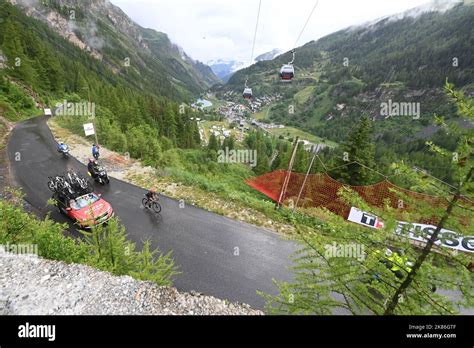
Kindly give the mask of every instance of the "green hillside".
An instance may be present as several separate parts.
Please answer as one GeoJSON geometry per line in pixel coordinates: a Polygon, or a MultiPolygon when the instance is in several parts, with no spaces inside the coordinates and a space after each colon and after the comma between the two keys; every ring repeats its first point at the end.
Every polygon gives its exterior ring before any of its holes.
{"type": "Polygon", "coordinates": [[[430,139],[447,150],[452,150],[452,140],[445,134],[438,133],[439,127],[433,126],[433,114],[445,115],[446,120],[469,125],[462,120],[456,119],[455,110],[449,104],[442,87],[447,79],[467,94],[474,95],[474,91],[471,84],[474,79],[474,7],[460,4],[445,12],[428,12],[416,17],[406,16],[402,19],[384,19],[374,24],[345,29],[304,45],[296,49],[295,78],[291,83],[282,83],[278,77],[280,66],[291,60],[291,53],[287,52],[271,61],[259,62],[235,73],[225,87],[216,87],[217,95],[230,90],[240,92],[247,76],[255,97],[278,92],[284,97],[280,102],[272,104],[269,113],[267,108],[256,116],[261,119],[268,116],[271,121],[303,130],[338,143],[342,142],[364,113],[374,121],[373,134],[381,164],[387,164],[397,157],[425,167],[446,180],[450,180],[450,175],[441,169],[446,166],[432,154],[427,154],[425,142],[430,139]],[[405,103],[419,103],[419,115],[387,117],[381,114],[381,104],[391,101],[405,103]],[[294,105],[294,114],[288,112],[288,105],[294,105]]]}
{"type": "MultiPolygon", "coordinates": [[[[120,75],[127,78],[127,82],[143,90],[177,99],[186,99],[194,96],[219,81],[209,68],[187,56],[185,52],[170,41],[167,35],[151,29],[143,28],[134,22],[119,8],[107,1],[93,0],[83,1],[69,0],[33,1],[18,0],[17,9],[24,9],[28,16],[47,24],[48,28],[65,38],[97,61],[102,63],[116,75],[120,75]]],[[[51,37],[41,26],[32,25],[31,30],[39,36],[59,46],[59,42],[51,37]]],[[[26,25],[28,21],[17,16],[16,19],[26,25]]],[[[55,50],[63,51],[69,48],[55,46],[55,50]]]]}
{"type": "MultiPolygon", "coordinates": [[[[130,65],[130,70],[125,66],[118,70],[114,69],[113,62],[119,56],[111,54],[106,58],[98,59],[60,36],[41,21],[27,16],[22,10],[4,1],[0,1],[0,48],[4,63],[0,73],[0,88],[2,92],[0,99],[0,107],[9,119],[14,120],[39,114],[35,107],[53,106],[59,101],[77,102],[87,100],[96,104],[97,124],[99,134],[105,145],[109,145],[119,151],[128,151],[133,156],[156,161],[161,157],[161,151],[174,147],[191,148],[199,146],[199,133],[196,123],[190,119],[188,108],[185,113],[180,113],[178,102],[187,100],[186,95],[191,95],[191,91],[184,88],[185,84],[178,88],[178,83],[168,75],[160,60],[147,57],[154,64],[130,65]],[[142,139],[148,142],[142,151],[139,143],[142,139]]],[[[123,40],[123,36],[109,34],[105,52],[123,40]]],[[[79,116],[70,121],[78,124],[83,121],[79,116]]]]}

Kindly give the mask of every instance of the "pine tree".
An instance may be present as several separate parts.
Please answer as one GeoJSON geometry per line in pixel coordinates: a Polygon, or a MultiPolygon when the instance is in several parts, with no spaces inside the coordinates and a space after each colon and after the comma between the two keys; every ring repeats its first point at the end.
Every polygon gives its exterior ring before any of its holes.
{"type": "Polygon", "coordinates": [[[36,78],[35,72],[31,65],[31,62],[25,53],[25,51],[20,34],[21,30],[17,24],[12,20],[8,20],[5,26],[5,30],[3,34],[3,43],[2,48],[8,60],[8,65],[11,70],[12,76],[22,79],[26,83],[34,85],[36,78]]]}
{"type": "Polygon", "coordinates": [[[192,132],[193,140],[193,147],[196,147],[201,145],[201,135],[199,130],[199,126],[197,122],[193,122],[193,128],[192,132]]]}
{"type": "MultiPolygon", "coordinates": [[[[406,294],[409,288],[413,286],[416,282],[418,273],[422,273],[424,264],[430,260],[434,244],[437,240],[442,229],[446,226],[456,213],[465,214],[473,208],[459,203],[460,198],[466,194],[472,194],[474,186],[472,179],[474,172],[474,131],[471,129],[460,129],[454,124],[449,125],[445,123],[443,118],[437,116],[436,120],[446,131],[458,136],[459,140],[456,152],[452,153],[443,150],[432,143],[428,142],[428,145],[432,151],[440,156],[444,156],[452,159],[452,168],[458,181],[457,187],[453,196],[448,195],[446,198],[449,202],[447,207],[423,250],[416,260],[410,272],[392,295],[386,307],[384,314],[389,315],[394,314],[400,303],[400,298],[406,294]]],[[[455,90],[453,85],[446,82],[445,89],[450,99],[457,107],[458,114],[472,122],[474,121],[474,100],[466,98],[463,93],[455,90]]],[[[473,298],[472,293],[473,287],[471,278],[470,290],[472,295],[467,294],[468,300],[473,298]]],[[[472,233],[472,220],[466,232],[472,233]]],[[[461,264],[466,265],[466,260],[461,259],[461,264]]],[[[455,224],[458,229],[463,227],[459,224],[455,224]]],[[[454,257],[452,260],[460,261],[454,257]]],[[[469,266],[472,267],[472,260],[469,266]]]]}
{"type": "MultiPolygon", "coordinates": [[[[257,141],[256,156],[256,161],[257,161],[256,165],[253,169],[253,170],[257,175],[261,175],[266,173],[270,171],[269,160],[269,158],[267,154],[267,149],[265,145],[262,141],[258,142],[257,141]]],[[[258,134],[257,137],[258,139],[258,134]]]]}
{"type": "Polygon", "coordinates": [[[164,106],[163,117],[163,122],[161,126],[163,129],[164,134],[163,135],[174,142],[176,142],[177,129],[177,125],[176,116],[170,103],[168,103],[164,106]]]}
{"type": "Polygon", "coordinates": [[[364,115],[357,126],[351,132],[342,147],[343,151],[342,155],[339,158],[337,171],[334,173],[336,177],[340,179],[344,182],[353,185],[363,185],[371,183],[373,173],[370,169],[374,168],[375,147],[372,138],[373,127],[371,121],[364,115]]]}
{"type": "Polygon", "coordinates": [[[230,136],[225,138],[223,143],[222,148],[223,149],[225,150],[227,147],[229,150],[233,150],[235,147],[235,140],[233,135],[230,136]]]}
{"type": "Polygon", "coordinates": [[[293,171],[297,172],[298,173],[306,173],[308,168],[309,162],[310,153],[304,149],[304,145],[302,141],[298,143],[297,151],[295,157],[295,161],[293,167],[293,171]]]}
{"type": "Polygon", "coordinates": [[[139,266],[129,274],[134,278],[146,281],[152,281],[162,286],[172,286],[172,277],[179,273],[176,269],[174,262],[171,256],[171,251],[166,254],[162,254],[157,250],[151,250],[150,241],[145,241],[142,248],[142,251],[135,256],[136,262],[139,266]]]}
{"type": "MultiPolygon", "coordinates": [[[[472,254],[457,252],[444,246],[434,247],[435,241],[452,238],[438,234],[443,228],[457,232],[464,240],[466,248],[472,248],[472,237],[468,237],[474,229],[471,201],[462,198],[471,196],[474,188],[472,177],[474,166],[474,129],[460,129],[454,121],[450,126],[439,117],[437,122],[450,132],[459,136],[457,151],[452,154],[430,143],[430,149],[440,156],[447,156],[452,159],[451,164],[458,183],[454,193],[422,173],[414,172],[407,166],[397,163],[396,168],[422,187],[431,186],[437,189],[437,194],[445,198],[446,205],[440,206],[419,199],[415,200],[402,192],[398,192],[399,200],[396,208],[387,202],[383,208],[369,207],[361,197],[347,189],[341,190],[340,197],[353,206],[382,218],[385,227],[376,230],[348,222],[341,217],[322,210],[317,215],[326,217],[324,222],[314,222],[314,227],[297,225],[297,240],[302,247],[295,255],[295,274],[293,282],[277,282],[280,294],[276,296],[261,293],[267,299],[267,308],[270,313],[305,314],[316,314],[325,315],[339,313],[389,315],[457,314],[460,307],[472,307],[474,303],[474,284],[470,270],[473,263],[472,254]],[[398,220],[418,222],[429,217],[436,218],[435,228],[419,233],[425,240],[424,244],[416,246],[405,233],[414,226],[409,225],[399,230],[398,220]],[[460,297],[454,298],[444,290],[457,291],[460,297]],[[412,206],[411,210],[404,209],[405,204],[412,206]],[[386,248],[392,249],[392,256],[387,253],[386,248]],[[395,251],[398,257],[392,257],[395,251]]],[[[457,107],[459,115],[474,122],[474,102],[453,89],[453,85],[445,84],[446,91],[457,107]]],[[[459,239],[453,239],[447,245],[459,243],[459,239]]]]}
{"type": "Polygon", "coordinates": [[[161,117],[159,108],[156,99],[150,96],[149,98],[148,96],[148,112],[150,116],[151,120],[150,120],[153,125],[158,131],[159,134],[161,134],[160,124],[161,122],[161,117]]]}
{"type": "Polygon", "coordinates": [[[217,152],[219,149],[220,148],[217,137],[212,133],[209,138],[208,149],[208,150],[212,150],[217,152]]]}
{"type": "Polygon", "coordinates": [[[272,164],[271,170],[281,169],[287,169],[291,155],[291,147],[289,142],[287,141],[278,140],[276,147],[276,150],[278,153],[272,164]]]}
{"type": "Polygon", "coordinates": [[[164,254],[160,253],[158,249],[151,250],[150,241],[145,241],[141,251],[137,251],[135,243],[127,240],[126,229],[114,218],[109,221],[107,226],[99,225],[92,228],[90,232],[82,231],[84,238],[80,245],[87,248],[90,255],[88,261],[89,264],[100,269],[108,271],[116,275],[129,275],[137,279],[143,280],[152,281],[159,285],[172,285],[172,277],[178,273],[171,256],[171,252],[164,254]]]}
{"type": "Polygon", "coordinates": [[[80,71],[77,71],[75,75],[74,86],[74,91],[80,95],[82,95],[84,99],[88,99],[87,89],[89,88],[86,80],[83,75],[80,71]]]}

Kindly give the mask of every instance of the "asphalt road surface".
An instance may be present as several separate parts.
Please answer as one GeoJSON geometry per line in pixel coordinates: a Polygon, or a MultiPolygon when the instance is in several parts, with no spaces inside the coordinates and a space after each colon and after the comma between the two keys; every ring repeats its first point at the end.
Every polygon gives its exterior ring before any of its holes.
{"type": "MultiPolygon", "coordinates": [[[[153,247],[157,247],[163,252],[173,251],[173,257],[181,273],[176,276],[174,283],[178,290],[185,291],[193,290],[223,299],[247,303],[256,308],[263,309],[264,299],[256,293],[257,289],[274,295],[277,291],[271,279],[291,280],[291,263],[289,256],[296,248],[292,242],[284,240],[275,233],[240,222],[185,204],[185,208],[180,208],[178,201],[161,196],[162,213],[157,216],[140,205],[146,190],[112,178],[110,184],[105,187],[95,184],[96,192],[102,194],[104,199],[110,203],[127,230],[128,238],[141,246],[142,241],[149,239],[153,247]]],[[[47,185],[48,177],[73,169],[81,172],[86,176],[87,168],[74,158],[64,158],[56,150],[57,145],[43,117],[18,123],[12,132],[8,146],[8,152],[14,182],[24,190],[28,202],[44,214],[50,212],[53,219],[60,222],[70,221],[54,208],[46,204],[51,195],[47,185]]],[[[72,227],[70,233],[80,235],[72,227]]]]}

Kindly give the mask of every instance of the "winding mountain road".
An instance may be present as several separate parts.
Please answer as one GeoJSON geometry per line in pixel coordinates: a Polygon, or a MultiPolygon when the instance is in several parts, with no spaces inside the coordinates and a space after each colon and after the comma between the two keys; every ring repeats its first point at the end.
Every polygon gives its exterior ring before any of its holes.
{"type": "MultiPolygon", "coordinates": [[[[280,237],[275,233],[240,222],[191,206],[180,207],[176,200],[161,196],[162,212],[158,217],[141,207],[141,201],[146,190],[112,178],[110,184],[104,187],[96,185],[96,192],[101,193],[106,200],[111,203],[117,215],[126,228],[129,239],[141,246],[144,240],[149,239],[153,247],[157,247],[164,252],[173,251],[173,257],[181,273],[175,277],[174,283],[178,290],[185,291],[193,290],[227,300],[247,303],[256,308],[263,309],[264,299],[255,292],[259,290],[269,293],[277,293],[272,279],[291,280],[291,263],[289,256],[296,248],[295,244],[280,237]]],[[[44,214],[50,212],[53,219],[60,222],[69,221],[53,207],[47,206],[47,200],[52,196],[46,184],[49,176],[60,174],[71,168],[86,174],[87,168],[74,158],[64,158],[56,151],[56,143],[46,123],[46,117],[38,117],[17,124],[12,132],[8,145],[8,154],[14,183],[22,188],[29,203],[44,214]]],[[[74,228],[70,228],[71,234],[78,235],[74,228]]]]}
{"type": "MultiPolygon", "coordinates": [[[[264,299],[256,293],[258,289],[266,293],[276,294],[277,290],[273,283],[273,279],[288,281],[292,278],[290,254],[298,248],[293,242],[283,239],[276,233],[224,217],[190,205],[180,208],[177,201],[161,195],[162,212],[158,217],[141,206],[141,201],[146,190],[128,183],[112,178],[109,186],[96,185],[96,192],[101,193],[106,200],[111,203],[117,215],[126,228],[129,239],[141,246],[144,240],[150,240],[153,248],[157,247],[164,252],[173,251],[173,257],[181,273],[175,277],[174,286],[181,291],[189,291],[193,290],[234,302],[249,303],[253,308],[264,309],[264,299]]],[[[50,213],[52,218],[60,223],[70,221],[47,203],[52,194],[47,187],[48,177],[73,169],[86,174],[87,170],[85,166],[74,158],[63,158],[56,150],[57,145],[47,124],[45,117],[38,117],[16,124],[11,134],[7,149],[14,183],[22,188],[29,203],[43,214],[50,213]]],[[[456,300],[462,295],[458,292],[440,290],[439,291],[456,300]]],[[[462,314],[474,314],[474,308],[460,308],[462,314]]],[[[72,225],[68,232],[74,236],[80,235],[72,225]]],[[[336,310],[333,314],[348,314],[344,311],[336,310]]]]}

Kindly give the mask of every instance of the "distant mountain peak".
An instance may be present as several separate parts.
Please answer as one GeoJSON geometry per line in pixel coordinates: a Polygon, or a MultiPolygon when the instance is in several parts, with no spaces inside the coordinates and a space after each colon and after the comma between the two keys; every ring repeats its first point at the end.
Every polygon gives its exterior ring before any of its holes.
{"type": "MultiPolygon", "coordinates": [[[[249,66],[249,64],[241,61],[230,59],[214,59],[207,62],[207,65],[209,65],[214,73],[224,82],[227,82],[232,75],[236,72],[249,66]]],[[[281,49],[276,48],[272,50],[259,55],[254,60],[250,65],[262,61],[272,60],[282,53],[281,49]]]]}
{"type": "Polygon", "coordinates": [[[263,61],[272,60],[282,53],[282,50],[276,48],[271,51],[264,53],[256,57],[255,60],[256,62],[263,61]]]}
{"type": "Polygon", "coordinates": [[[237,71],[241,69],[246,67],[245,63],[240,61],[229,59],[215,59],[207,62],[207,65],[209,65],[215,75],[225,82],[237,71]]]}

